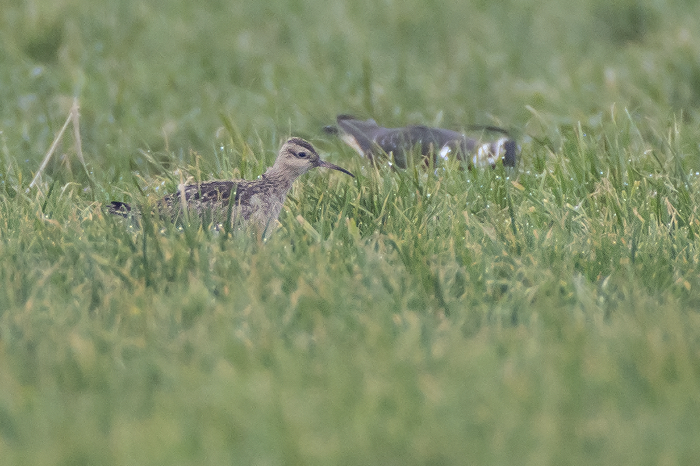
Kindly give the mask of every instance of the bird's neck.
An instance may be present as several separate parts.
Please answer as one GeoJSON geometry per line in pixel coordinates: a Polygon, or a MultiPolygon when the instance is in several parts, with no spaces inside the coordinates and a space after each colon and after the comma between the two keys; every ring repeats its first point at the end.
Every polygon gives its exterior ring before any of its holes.
{"type": "Polygon", "coordinates": [[[276,166],[272,165],[262,176],[262,179],[274,186],[275,191],[281,192],[279,194],[285,195],[291,188],[298,175],[280,169],[276,166]]]}

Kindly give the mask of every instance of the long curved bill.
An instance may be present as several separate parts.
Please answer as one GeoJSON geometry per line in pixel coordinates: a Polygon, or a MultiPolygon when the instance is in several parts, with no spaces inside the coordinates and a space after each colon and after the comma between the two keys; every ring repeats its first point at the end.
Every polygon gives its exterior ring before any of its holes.
{"type": "Polygon", "coordinates": [[[335,170],[340,171],[352,177],[355,177],[352,173],[343,168],[331,163],[321,160],[319,160],[318,166],[335,170]]]}

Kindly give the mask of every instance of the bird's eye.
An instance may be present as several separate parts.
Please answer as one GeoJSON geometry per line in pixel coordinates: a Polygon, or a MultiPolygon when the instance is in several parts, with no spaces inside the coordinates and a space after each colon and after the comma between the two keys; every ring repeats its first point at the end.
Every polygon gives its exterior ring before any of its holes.
{"type": "Polygon", "coordinates": [[[300,158],[306,158],[308,154],[306,153],[308,152],[300,151],[302,152],[298,152],[297,155],[300,158]]]}

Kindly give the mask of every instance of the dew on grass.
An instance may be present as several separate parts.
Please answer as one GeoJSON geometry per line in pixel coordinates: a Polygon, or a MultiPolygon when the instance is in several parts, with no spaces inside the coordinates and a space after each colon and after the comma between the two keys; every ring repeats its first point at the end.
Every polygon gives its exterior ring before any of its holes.
{"type": "Polygon", "coordinates": [[[17,101],[19,106],[22,110],[27,111],[30,109],[31,105],[33,105],[37,99],[37,96],[34,94],[29,94],[21,96],[20,96],[17,101]]]}

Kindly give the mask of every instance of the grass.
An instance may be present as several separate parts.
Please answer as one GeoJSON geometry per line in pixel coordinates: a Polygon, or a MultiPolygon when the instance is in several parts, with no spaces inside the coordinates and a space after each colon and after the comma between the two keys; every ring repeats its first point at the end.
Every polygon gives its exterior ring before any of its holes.
{"type": "Polygon", "coordinates": [[[232,4],[224,2],[94,2],[63,0],[49,3],[15,2],[4,6],[0,24],[0,292],[0,456],[3,464],[697,464],[700,459],[700,173],[698,5],[694,2],[558,2],[300,2],[232,4]],[[292,134],[311,139],[325,158],[351,170],[357,179],[317,169],[296,183],[280,217],[281,227],[266,243],[194,227],[181,230],[155,219],[139,230],[104,214],[103,203],[120,199],[148,205],[186,179],[256,177],[270,165],[282,140],[292,134]],[[428,174],[416,166],[404,171],[376,169],[320,130],[339,113],[354,113],[393,127],[414,122],[458,128],[477,123],[504,125],[514,132],[524,149],[517,169],[463,171],[451,163],[428,174]],[[75,97],[80,105],[80,140],[87,169],[79,162],[72,130],[65,132],[37,187],[28,188],[75,97]]]}

